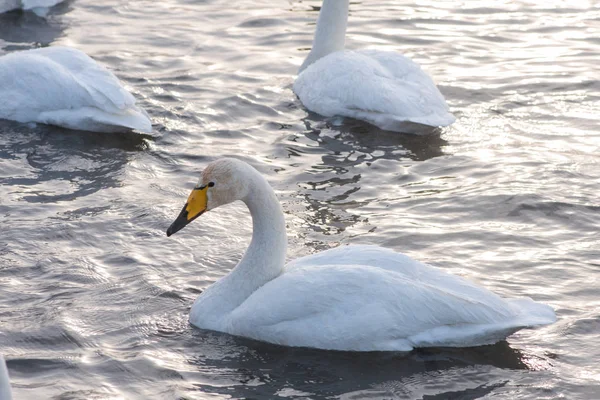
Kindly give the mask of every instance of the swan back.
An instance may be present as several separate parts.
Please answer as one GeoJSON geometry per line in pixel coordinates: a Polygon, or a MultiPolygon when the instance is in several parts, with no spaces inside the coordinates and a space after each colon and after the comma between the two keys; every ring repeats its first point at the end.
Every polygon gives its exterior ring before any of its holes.
{"type": "MultiPolygon", "coordinates": [[[[117,112],[136,103],[132,95],[122,88],[117,78],[105,68],[95,62],[84,53],[76,49],[63,47],[50,47],[7,54],[0,59],[0,81],[5,85],[3,90],[10,90],[15,94],[16,100],[23,105],[13,105],[16,113],[32,110],[43,110],[64,108],[74,103],[79,105],[94,106],[109,112],[117,112]],[[25,97],[25,91],[32,91],[35,95],[30,93],[25,97]]],[[[2,107],[3,111],[8,108],[8,103],[2,107]]]]}
{"type": "Polygon", "coordinates": [[[74,77],[91,98],[91,100],[95,106],[110,112],[117,112],[135,104],[135,98],[126,90],[121,85],[118,79],[108,70],[103,66],[97,63],[82,51],[72,48],[58,46],[54,47],[43,48],[36,51],[36,56],[43,57],[55,64],[60,66],[74,77]]]}
{"type": "Polygon", "coordinates": [[[505,299],[462,278],[413,260],[407,256],[376,246],[349,246],[337,248],[299,259],[286,266],[284,273],[263,286],[232,312],[224,325],[237,334],[280,344],[342,350],[377,351],[385,350],[408,351],[415,347],[446,346],[473,346],[493,343],[524,327],[531,327],[553,323],[557,319],[551,307],[526,299],[505,299]]]}
{"type": "Polygon", "coordinates": [[[372,50],[350,51],[345,50],[328,55],[307,68],[295,81],[293,88],[305,107],[326,117],[337,115],[364,120],[383,129],[394,131],[402,131],[407,122],[433,126],[448,126],[456,119],[450,112],[447,104],[432,79],[414,62],[407,57],[397,53],[372,50]]]}
{"type": "Polygon", "coordinates": [[[124,88],[113,74],[81,51],[71,48],[57,46],[11,53],[0,58],[0,117],[21,122],[35,122],[48,123],[75,129],[106,131],[112,131],[124,128],[135,129],[146,132],[151,132],[151,124],[145,112],[136,106],[134,97],[124,88]]]}

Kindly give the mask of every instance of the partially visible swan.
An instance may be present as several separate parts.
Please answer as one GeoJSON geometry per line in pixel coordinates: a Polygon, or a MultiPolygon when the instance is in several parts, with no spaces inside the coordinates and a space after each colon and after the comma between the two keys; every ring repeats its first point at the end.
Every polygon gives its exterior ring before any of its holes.
{"type": "Polygon", "coordinates": [[[5,361],[2,355],[0,355],[0,400],[11,400],[12,398],[10,382],[8,372],[5,361]]]}
{"type": "Polygon", "coordinates": [[[145,111],[136,106],[134,97],[126,90],[112,73],[78,49],[57,46],[10,53],[0,57],[0,118],[23,122],[35,122],[61,126],[73,129],[102,132],[113,132],[133,129],[143,132],[152,132],[151,123],[145,111]]]}
{"type": "Polygon", "coordinates": [[[230,273],[206,289],[194,303],[190,313],[190,322],[198,327],[288,346],[299,346],[335,350],[368,351],[408,351],[416,347],[447,346],[457,347],[490,344],[501,340],[520,329],[553,323],[556,319],[553,308],[526,298],[505,299],[460,277],[454,276],[385,248],[364,245],[344,246],[298,259],[285,266],[287,240],[284,216],[274,192],[265,179],[254,169],[242,161],[227,158],[213,162],[206,167],[178,217],[167,230],[167,236],[173,235],[205,212],[240,199],[248,206],[253,219],[252,241],[240,262],[230,273]]]}
{"type": "Polygon", "coordinates": [[[430,77],[413,61],[399,53],[373,50],[348,51],[344,49],[348,14],[349,0],[323,0],[311,51],[300,68],[298,76],[293,86],[293,90],[307,109],[327,117],[342,116],[366,121],[385,130],[419,134],[425,131],[423,126],[419,127],[413,124],[419,124],[432,127],[451,125],[456,119],[450,112],[445,100],[430,77]]]}
{"type": "Polygon", "coordinates": [[[43,16],[47,13],[49,8],[65,0],[0,0],[0,13],[2,13],[13,10],[17,9],[30,10],[41,16],[43,16]]]}

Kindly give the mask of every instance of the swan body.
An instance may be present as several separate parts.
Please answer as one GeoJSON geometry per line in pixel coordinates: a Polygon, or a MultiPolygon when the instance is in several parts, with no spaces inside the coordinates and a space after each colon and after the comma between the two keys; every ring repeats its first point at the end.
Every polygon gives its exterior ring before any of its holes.
{"type": "Polygon", "coordinates": [[[341,116],[363,120],[386,130],[410,133],[422,133],[425,129],[415,129],[413,123],[431,127],[446,126],[454,122],[455,118],[450,112],[445,100],[433,81],[414,61],[398,53],[373,50],[348,51],[344,49],[349,0],[324,0],[320,13],[312,49],[301,67],[293,88],[295,93],[306,108],[326,117],[341,116]]]}
{"type": "Polygon", "coordinates": [[[4,358],[0,354],[0,400],[11,400],[12,398],[11,387],[8,372],[4,358]]]}
{"type": "Polygon", "coordinates": [[[53,6],[62,2],[64,0],[0,0],[0,13],[2,13],[13,10],[17,9],[30,10],[43,17],[47,12],[49,8],[53,6]]]}
{"type": "Polygon", "coordinates": [[[35,122],[55,125],[73,129],[101,132],[111,132],[127,130],[152,131],[151,123],[145,111],[136,106],[134,97],[124,88],[112,73],[79,50],[72,48],[56,46],[11,53],[0,57],[0,118],[23,122],[35,122]]]}
{"type": "Polygon", "coordinates": [[[206,169],[179,216],[166,233],[170,236],[206,211],[236,200],[245,201],[253,218],[253,236],[250,246],[239,263],[229,274],[206,289],[195,302],[190,313],[190,321],[194,326],[282,345],[353,351],[408,351],[416,347],[449,346],[456,347],[481,345],[494,343],[523,328],[550,324],[556,320],[553,309],[528,298],[505,299],[469,281],[416,261],[405,255],[377,246],[344,246],[295,260],[284,266],[287,241],[283,213],[273,191],[263,177],[250,166],[238,160],[222,159],[210,164],[206,169]]]}
{"type": "MultiPolygon", "coordinates": [[[[553,310],[528,299],[504,299],[467,281],[413,260],[402,254],[381,247],[356,245],[342,247],[299,259],[287,265],[283,273],[257,290],[230,314],[208,328],[279,344],[339,350],[359,350],[366,351],[383,350],[408,351],[416,347],[443,346],[473,346],[494,343],[522,328],[533,325],[542,325],[554,320],[553,310]]],[[[202,327],[205,313],[200,298],[192,310],[192,323],[202,327]]]]}

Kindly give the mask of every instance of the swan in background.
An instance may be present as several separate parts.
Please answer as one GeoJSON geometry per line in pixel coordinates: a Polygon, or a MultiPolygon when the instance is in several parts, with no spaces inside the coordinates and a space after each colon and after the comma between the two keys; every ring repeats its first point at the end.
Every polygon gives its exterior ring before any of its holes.
{"type": "Polygon", "coordinates": [[[56,46],[10,53],[0,57],[0,118],[26,123],[31,122],[50,124],[73,129],[101,132],[112,132],[128,130],[135,130],[148,133],[152,131],[151,123],[145,111],[136,106],[134,97],[126,90],[112,73],[84,53],[74,48],[56,46]]]}
{"type": "Polygon", "coordinates": [[[474,346],[494,343],[523,328],[553,323],[556,319],[553,308],[526,298],[505,299],[460,277],[454,276],[388,249],[362,245],[344,246],[294,260],[285,267],[287,241],[284,215],[273,190],[264,178],[251,166],[239,160],[226,158],[213,162],[206,167],[178,217],[167,230],[167,236],[173,235],[205,212],[240,199],[247,205],[253,220],[252,240],[242,259],[230,273],[203,291],[193,305],[189,320],[195,326],[282,345],[353,351],[408,351],[416,347],[449,346],[455,347],[474,346]]]}
{"type": "Polygon", "coordinates": [[[11,400],[12,398],[10,382],[6,365],[5,361],[2,355],[0,355],[0,400],[11,400]]]}
{"type": "Polygon", "coordinates": [[[369,50],[350,51],[344,50],[349,4],[349,0],[324,0],[321,8],[311,51],[301,66],[292,89],[306,108],[325,117],[342,116],[363,120],[385,130],[409,133],[423,133],[427,127],[447,126],[455,122],[455,117],[451,114],[444,98],[430,77],[412,60],[396,52],[369,50]],[[414,124],[425,125],[419,127],[414,124]]]}
{"type": "Polygon", "coordinates": [[[13,10],[17,9],[30,10],[40,16],[45,16],[50,8],[51,7],[62,2],[64,0],[0,0],[0,13],[2,13],[13,10]]]}

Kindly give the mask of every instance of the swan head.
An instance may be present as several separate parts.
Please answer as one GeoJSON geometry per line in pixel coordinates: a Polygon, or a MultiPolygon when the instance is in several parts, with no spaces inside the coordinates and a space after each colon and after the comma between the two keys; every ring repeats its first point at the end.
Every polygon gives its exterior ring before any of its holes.
{"type": "Polygon", "coordinates": [[[211,163],[204,169],[198,182],[192,191],[179,215],[167,230],[167,236],[170,236],[183,228],[205,212],[235,201],[245,199],[249,192],[251,187],[251,176],[252,167],[242,161],[230,158],[224,158],[211,163]]]}

